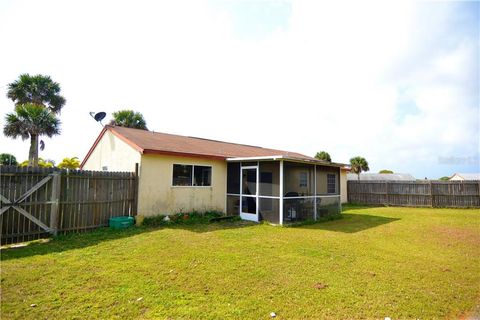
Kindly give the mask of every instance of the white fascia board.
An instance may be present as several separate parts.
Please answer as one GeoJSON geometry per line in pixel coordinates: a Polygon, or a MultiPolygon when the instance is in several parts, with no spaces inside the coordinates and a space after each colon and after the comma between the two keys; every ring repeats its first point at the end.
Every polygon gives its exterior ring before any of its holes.
{"type": "Polygon", "coordinates": [[[284,159],[284,156],[280,155],[276,156],[268,156],[250,157],[245,157],[227,158],[226,161],[228,162],[245,161],[249,161],[268,160],[277,160],[284,159]]]}
{"type": "Polygon", "coordinates": [[[336,163],[332,162],[330,163],[319,160],[314,160],[302,159],[291,157],[287,157],[282,155],[278,155],[276,156],[269,156],[249,157],[245,157],[227,158],[226,161],[229,162],[250,161],[269,160],[277,161],[278,160],[282,160],[301,163],[314,164],[327,166],[334,167],[344,167],[344,164],[336,163]]]}

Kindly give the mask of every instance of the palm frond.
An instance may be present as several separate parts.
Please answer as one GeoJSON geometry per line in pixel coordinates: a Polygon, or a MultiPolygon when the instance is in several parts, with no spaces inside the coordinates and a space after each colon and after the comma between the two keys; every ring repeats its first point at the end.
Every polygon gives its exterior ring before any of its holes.
{"type": "Polygon", "coordinates": [[[113,118],[110,122],[111,125],[115,125],[120,126],[132,128],[147,130],[146,122],[142,114],[138,112],[134,112],[133,110],[120,110],[113,113],[113,118]]]}
{"type": "Polygon", "coordinates": [[[52,80],[49,76],[40,75],[40,74],[33,76],[26,74],[21,74],[19,79],[9,84],[7,92],[7,97],[13,101],[17,106],[29,103],[32,103],[44,106],[48,108],[53,112],[56,113],[60,112],[61,108],[65,105],[66,101],[64,97],[60,95],[60,85],[52,80]]]}
{"type": "Polygon", "coordinates": [[[20,137],[25,140],[29,138],[32,134],[41,135],[45,135],[51,137],[60,133],[60,127],[61,123],[54,113],[42,106],[33,104],[26,104],[17,106],[14,113],[10,113],[5,116],[6,124],[4,127],[4,133],[6,136],[15,138],[20,137]]]}

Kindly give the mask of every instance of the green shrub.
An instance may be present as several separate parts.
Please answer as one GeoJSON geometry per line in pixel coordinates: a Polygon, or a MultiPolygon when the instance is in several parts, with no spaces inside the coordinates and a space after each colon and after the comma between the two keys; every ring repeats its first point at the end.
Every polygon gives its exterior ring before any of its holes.
{"type": "Polygon", "coordinates": [[[391,174],[395,173],[391,170],[385,169],[381,170],[378,172],[381,174],[391,174]]]}
{"type": "Polygon", "coordinates": [[[166,215],[160,215],[148,217],[145,217],[143,224],[146,226],[160,226],[178,224],[188,224],[205,223],[209,223],[213,219],[218,218],[224,216],[223,212],[213,211],[200,212],[196,211],[188,212],[182,212],[170,215],[168,214],[169,220],[165,221],[166,215]]]}

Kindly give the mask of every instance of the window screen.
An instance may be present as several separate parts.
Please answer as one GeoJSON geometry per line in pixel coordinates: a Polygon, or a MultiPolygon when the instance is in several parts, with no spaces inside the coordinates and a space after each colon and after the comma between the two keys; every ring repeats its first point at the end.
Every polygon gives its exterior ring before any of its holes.
{"type": "Polygon", "coordinates": [[[328,174],[327,177],[327,193],[336,193],[336,175],[334,174],[328,174]]]}
{"type": "Polygon", "coordinates": [[[308,177],[307,172],[300,172],[299,175],[299,187],[307,187],[308,183],[308,177]]]}
{"type": "Polygon", "coordinates": [[[228,163],[227,166],[227,193],[234,194],[240,194],[240,163],[228,163]]]}

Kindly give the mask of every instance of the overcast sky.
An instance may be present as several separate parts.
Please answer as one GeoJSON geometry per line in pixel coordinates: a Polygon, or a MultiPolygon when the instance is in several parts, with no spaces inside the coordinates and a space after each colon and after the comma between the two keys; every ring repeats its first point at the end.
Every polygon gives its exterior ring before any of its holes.
{"type": "MultiPolygon", "coordinates": [[[[369,161],[371,172],[385,169],[412,174],[418,178],[436,178],[456,172],[478,172],[480,143],[479,58],[479,2],[443,2],[283,1],[20,1],[0,0],[0,127],[4,126],[4,115],[13,110],[13,102],[6,98],[7,84],[17,79],[21,73],[49,75],[60,84],[67,103],[61,114],[62,134],[52,139],[45,139],[46,147],[39,156],[59,162],[64,156],[84,157],[102,127],[89,116],[90,111],[106,111],[108,119],[115,110],[130,108],[143,113],[151,130],[289,150],[313,156],[319,150],[327,150],[336,162],[348,162],[351,157],[361,155],[369,161]]],[[[12,153],[21,161],[28,158],[29,141],[7,139],[2,133],[0,137],[0,152],[12,153]]]]}

